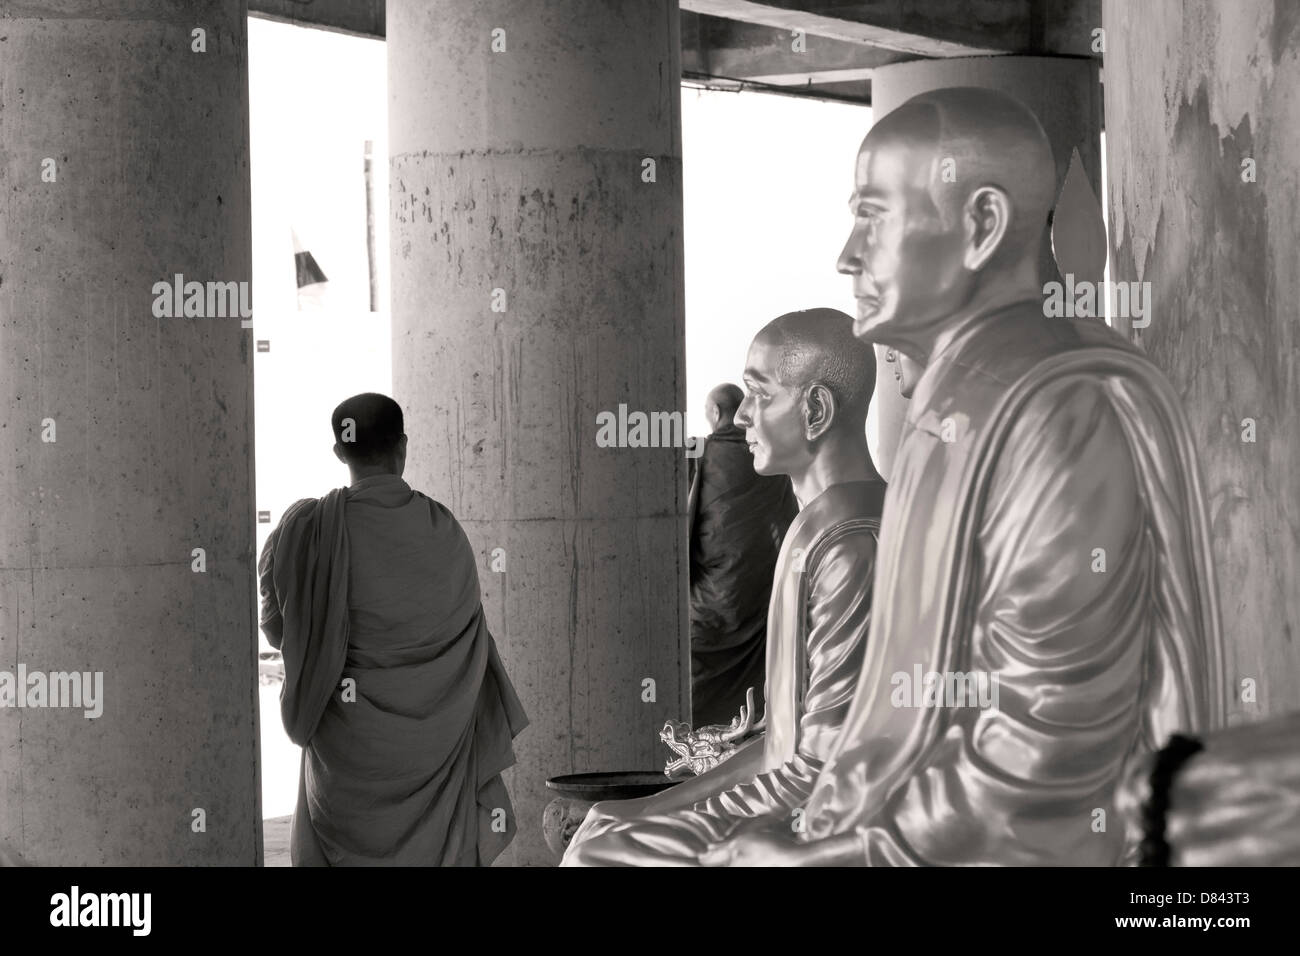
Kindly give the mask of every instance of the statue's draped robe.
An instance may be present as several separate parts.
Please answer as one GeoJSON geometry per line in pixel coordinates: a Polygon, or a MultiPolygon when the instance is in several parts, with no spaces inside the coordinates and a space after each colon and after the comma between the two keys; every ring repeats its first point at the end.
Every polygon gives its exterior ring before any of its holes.
{"type": "Polygon", "coordinates": [[[410,488],[399,476],[381,474],[292,506],[266,544],[259,567],[263,609],[261,624],[272,645],[282,650],[286,676],[280,704],[289,738],[303,747],[298,799],[290,838],[294,865],[486,865],[505,848],[515,833],[513,810],[500,773],[515,763],[511,740],[528,724],[525,714],[501,663],[484,618],[473,551],[458,522],[443,506],[410,488]]]}
{"type": "Polygon", "coordinates": [[[772,575],[782,540],[798,509],[788,476],[757,476],[743,430],[733,425],[717,429],[706,441],[692,482],[690,552],[690,617],[693,726],[727,723],[738,714],[750,687],[755,689],[757,711],[761,714],[766,645],[766,617],[771,593],[772,575]]]}
{"type": "Polygon", "coordinates": [[[768,622],[766,731],[761,740],[708,773],[681,785],[697,797],[691,808],[624,819],[589,816],[571,843],[562,865],[694,865],[711,844],[745,826],[785,819],[793,829],[799,822],[794,812],[802,807],[848,713],[862,660],[871,616],[871,582],[885,485],[877,480],[833,485],[800,512],[787,532],[775,570],[768,622]],[[737,776],[741,766],[751,771],[737,776]]]}
{"type": "Polygon", "coordinates": [[[1222,651],[1209,545],[1195,455],[1177,397],[1157,369],[1101,323],[1043,320],[1040,303],[1025,303],[966,326],[934,357],[913,394],[882,523],[873,627],[852,713],[808,804],[805,840],[855,833],[866,865],[1049,864],[1110,865],[1133,858],[1114,804],[1122,766],[1132,752],[1161,746],[1172,730],[1203,731],[1223,723],[1222,651]],[[891,698],[893,675],[916,672],[985,673],[997,677],[998,707],[898,707],[891,698]]]}

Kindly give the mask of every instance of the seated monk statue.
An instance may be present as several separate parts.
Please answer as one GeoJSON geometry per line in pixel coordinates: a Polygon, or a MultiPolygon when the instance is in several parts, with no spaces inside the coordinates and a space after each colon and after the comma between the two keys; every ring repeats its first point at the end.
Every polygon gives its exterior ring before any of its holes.
{"type": "Polygon", "coordinates": [[[1222,649],[1209,537],[1194,445],[1177,394],[1160,371],[1101,321],[1046,319],[1038,261],[1055,189],[1051,148],[1035,116],[1012,96],[964,87],[920,94],[879,120],[861,145],[855,168],[854,224],[838,267],[852,278],[858,309],[855,334],[895,349],[925,368],[913,388],[882,521],[871,634],[849,718],[807,801],[803,833],[779,827],[745,831],[716,844],[702,860],[706,865],[1110,865],[1132,861],[1137,852],[1114,808],[1122,769],[1132,752],[1157,748],[1174,731],[1203,733],[1223,723],[1222,649]],[[972,681],[995,691],[986,698],[941,691],[972,681]],[[907,690],[915,675],[925,675],[925,693],[907,690]]]}
{"type": "Polygon", "coordinates": [[[596,803],[571,842],[561,865],[696,865],[700,854],[737,827],[764,819],[793,825],[846,715],[862,660],[871,611],[869,591],[885,487],[871,460],[864,431],[875,375],[874,349],[853,335],[851,316],[828,308],[785,314],[761,329],[749,349],[744,377],[746,393],[734,419],[744,432],[758,475],[789,475],[800,510],[786,534],[775,569],[767,627],[765,730],[713,769],[649,798],[596,803]]]}

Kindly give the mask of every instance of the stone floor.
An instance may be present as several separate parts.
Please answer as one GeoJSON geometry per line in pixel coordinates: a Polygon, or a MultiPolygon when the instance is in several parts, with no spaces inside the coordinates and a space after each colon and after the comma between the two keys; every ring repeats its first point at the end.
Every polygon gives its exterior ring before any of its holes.
{"type": "Polygon", "coordinates": [[[284,816],[275,818],[265,819],[263,823],[264,831],[264,866],[269,867],[290,867],[289,843],[291,816],[284,816]]]}

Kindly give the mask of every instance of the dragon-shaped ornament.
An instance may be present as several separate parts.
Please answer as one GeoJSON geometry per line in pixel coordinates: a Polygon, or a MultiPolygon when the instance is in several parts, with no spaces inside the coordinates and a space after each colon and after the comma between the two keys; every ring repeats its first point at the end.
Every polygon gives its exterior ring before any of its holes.
{"type": "Polygon", "coordinates": [[[729,725],[707,725],[693,731],[687,722],[667,720],[660,734],[660,739],[679,756],[668,761],[664,773],[671,778],[688,772],[698,776],[714,768],[731,757],[741,742],[753,731],[761,729],[762,722],[756,725],[753,720],[754,708],[754,688],[747,689],[746,703],[729,725]]]}

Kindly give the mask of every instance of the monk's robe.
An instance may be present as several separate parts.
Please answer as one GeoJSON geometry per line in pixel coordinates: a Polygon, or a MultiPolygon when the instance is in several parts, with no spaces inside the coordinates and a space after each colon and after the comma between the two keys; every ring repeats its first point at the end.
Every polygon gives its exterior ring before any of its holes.
{"type": "MultiPolygon", "coordinates": [[[[848,712],[863,656],[871,615],[871,583],[885,484],[878,481],[859,481],[831,486],[800,512],[788,530],[776,565],[767,628],[767,729],[761,738],[710,772],[680,785],[694,801],[686,808],[623,819],[594,812],[575,835],[561,865],[696,865],[710,844],[743,827],[785,819],[793,828],[799,821],[794,812],[803,806],[848,712]]],[[[651,810],[672,802],[674,788],[652,799],[651,810]]]]}
{"type": "Polygon", "coordinates": [[[415,491],[397,475],[379,475],[292,506],[266,544],[259,567],[263,603],[262,628],[284,657],[282,717],[291,740],[303,747],[298,796],[290,837],[293,865],[486,865],[504,849],[515,833],[514,812],[500,773],[515,763],[512,740],[528,723],[485,622],[473,551],[458,521],[440,504],[415,491]]]}
{"type": "Polygon", "coordinates": [[[1123,765],[1131,752],[1160,746],[1172,731],[1202,731],[1223,722],[1222,650],[1208,536],[1194,448],[1176,395],[1162,374],[1122,338],[1096,321],[1043,320],[1040,303],[1029,301],[964,326],[940,349],[918,383],[905,423],[882,524],[873,627],[851,715],[808,804],[804,841],[854,833],[865,865],[982,864],[1114,865],[1134,856],[1114,803],[1123,765]],[[996,707],[899,705],[897,675],[983,673],[997,678],[996,707]]]}
{"type": "Polygon", "coordinates": [[[691,719],[694,727],[729,723],[746,702],[746,690],[754,687],[756,712],[763,713],[763,685],[766,662],[766,621],[775,565],[782,540],[798,509],[788,476],[756,475],[743,429],[731,424],[715,431],[707,438],[694,475],[690,498],[690,615],[692,700],[691,719]]]}

